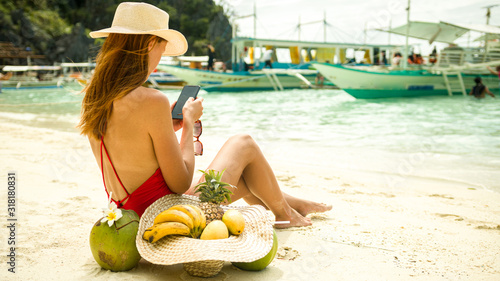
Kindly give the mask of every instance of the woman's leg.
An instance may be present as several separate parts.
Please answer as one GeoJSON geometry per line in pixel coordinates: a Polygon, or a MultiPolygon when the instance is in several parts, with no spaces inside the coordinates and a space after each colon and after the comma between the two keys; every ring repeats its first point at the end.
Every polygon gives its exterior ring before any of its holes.
{"type": "MultiPolygon", "coordinates": [[[[243,197],[247,202],[260,204],[268,208],[274,213],[276,220],[285,221],[290,221],[290,225],[279,225],[285,227],[311,225],[310,219],[305,217],[287,203],[287,198],[291,199],[292,203],[296,206],[302,205],[307,206],[314,202],[302,200],[282,193],[272,170],[257,144],[249,135],[239,135],[231,138],[226,142],[208,168],[220,171],[226,169],[223,176],[223,181],[236,185],[238,189],[232,189],[233,193],[233,202],[243,197]]],[[[302,210],[320,210],[316,207],[302,208],[302,210]]],[[[199,182],[204,181],[202,176],[199,182]]]]}
{"type": "MultiPolygon", "coordinates": [[[[311,213],[324,212],[331,210],[333,206],[298,198],[290,195],[282,191],[283,196],[289,205],[299,213],[303,216],[305,216],[311,213]]],[[[247,203],[251,205],[258,204],[266,207],[264,203],[254,196],[248,196],[243,198],[247,203]]]]}
{"type": "MultiPolygon", "coordinates": [[[[290,218],[287,214],[285,217],[281,217],[275,213],[276,221],[290,221],[290,224],[278,224],[274,227],[281,228],[286,228],[294,226],[304,226],[311,225],[311,220],[308,218],[306,218],[299,213],[292,207],[291,208],[290,213],[291,211],[290,218]]],[[[237,189],[243,194],[247,194],[242,197],[249,205],[260,205],[269,210],[269,207],[260,199],[254,194],[251,191],[247,186],[245,180],[241,177],[237,185],[237,189]]],[[[235,196],[234,201],[238,200],[239,198],[235,196]]]]}

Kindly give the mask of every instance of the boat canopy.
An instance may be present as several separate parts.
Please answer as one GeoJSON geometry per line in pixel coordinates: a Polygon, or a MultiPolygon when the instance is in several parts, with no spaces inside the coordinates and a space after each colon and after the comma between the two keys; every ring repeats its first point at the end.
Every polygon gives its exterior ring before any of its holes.
{"type": "Polygon", "coordinates": [[[364,63],[371,64],[376,56],[380,55],[380,51],[386,51],[394,50],[401,47],[400,45],[380,44],[365,44],[338,42],[322,42],[270,39],[260,38],[236,37],[231,39],[232,47],[232,69],[238,71],[244,70],[244,64],[250,65],[254,65],[254,70],[264,67],[263,54],[268,50],[273,50],[272,55],[273,62],[278,64],[277,68],[309,68],[309,62],[314,61],[335,63],[335,60],[345,64],[348,49],[352,49],[356,52],[364,52],[364,63]]]}
{"type": "Polygon", "coordinates": [[[325,42],[303,41],[288,40],[270,39],[263,39],[244,37],[238,37],[231,39],[232,45],[239,44],[246,47],[265,46],[270,46],[286,48],[290,47],[309,48],[352,48],[356,49],[375,48],[389,49],[397,47],[401,47],[399,45],[381,44],[367,44],[353,43],[331,42],[325,42]]]}
{"type": "Polygon", "coordinates": [[[81,62],[79,63],[61,63],[61,67],[94,67],[97,65],[94,63],[85,62],[81,62]]]}
{"type": "Polygon", "coordinates": [[[457,39],[469,31],[475,31],[490,34],[500,34],[500,27],[483,24],[455,24],[444,22],[432,23],[434,22],[428,22],[412,21],[407,24],[387,30],[381,30],[383,31],[404,36],[406,36],[407,28],[408,24],[409,26],[408,36],[410,37],[428,40],[429,43],[436,42],[440,42],[452,44],[457,39]]]}
{"type": "Polygon", "coordinates": [[[471,31],[475,31],[483,33],[492,34],[500,34],[500,27],[495,26],[491,25],[481,24],[457,24],[447,23],[441,22],[443,23],[452,26],[460,27],[471,31]]]}
{"type": "Polygon", "coordinates": [[[478,41],[493,40],[499,40],[500,38],[500,34],[489,34],[487,35],[483,35],[475,39],[474,41],[478,41]]]}
{"type": "Polygon", "coordinates": [[[5,72],[21,72],[32,71],[45,70],[49,71],[60,70],[61,68],[61,66],[22,66],[6,65],[8,66],[4,66],[2,70],[5,72]]]}
{"type": "Polygon", "coordinates": [[[184,62],[207,62],[209,58],[208,56],[177,56],[179,57],[175,57],[176,60],[184,62]]]}

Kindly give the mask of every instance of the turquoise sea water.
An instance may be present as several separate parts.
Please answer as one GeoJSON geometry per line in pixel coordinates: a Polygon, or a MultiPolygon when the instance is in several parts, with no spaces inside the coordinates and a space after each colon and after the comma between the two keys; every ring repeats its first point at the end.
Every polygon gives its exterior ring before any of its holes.
{"type": "MultiPolygon", "coordinates": [[[[225,138],[236,133],[249,133],[257,140],[265,152],[280,155],[292,162],[334,170],[357,170],[389,175],[386,184],[397,186],[402,178],[411,177],[438,179],[468,185],[475,188],[484,188],[500,192],[500,98],[479,100],[464,96],[444,97],[402,98],[367,100],[357,100],[340,90],[290,90],[279,92],[204,93],[203,137],[225,138]]],[[[65,131],[73,131],[78,118],[82,96],[77,94],[80,88],[75,86],[58,89],[4,91],[0,96],[0,120],[14,121],[24,125],[50,128],[65,131]]],[[[164,91],[171,101],[176,100],[180,91],[164,91]]]]}

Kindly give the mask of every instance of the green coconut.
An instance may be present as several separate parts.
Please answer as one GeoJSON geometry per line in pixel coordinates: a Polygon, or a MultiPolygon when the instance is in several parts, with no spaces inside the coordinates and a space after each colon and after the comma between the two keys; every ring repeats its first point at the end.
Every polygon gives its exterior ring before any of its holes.
{"type": "Polygon", "coordinates": [[[262,258],[252,262],[232,262],[232,264],[238,268],[245,270],[252,271],[259,271],[265,269],[274,259],[276,255],[278,248],[278,240],[276,232],[275,232],[273,228],[273,245],[270,251],[267,255],[262,258]]]}
{"type": "Polygon", "coordinates": [[[137,265],[141,258],[136,246],[135,242],[139,224],[139,217],[135,211],[122,209],[122,217],[119,219],[110,227],[107,221],[101,224],[101,218],[96,222],[91,230],[89,242],[92,253],[95,260],[102,268],[113,271],[126,271],[132,269],[137,265]]]}

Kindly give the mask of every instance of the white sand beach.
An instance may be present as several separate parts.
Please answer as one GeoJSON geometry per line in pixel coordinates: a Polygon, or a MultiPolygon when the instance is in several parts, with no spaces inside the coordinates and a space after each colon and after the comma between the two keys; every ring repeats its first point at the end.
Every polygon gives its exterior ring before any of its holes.
{"type": "MultiPolygon", "coordinates": [[[[500,280],[500,193],[459,183],[408,177],[403,181],[405,188],[388,187],[385,176],[316,165],[313,155],[294,162],[264,147],[283,190],[293,195],[332,204],[333,210],[323,214],[310,215],[313,222],[312,226],[277,231],[279,239],[278,257],[262,272],[246,272],[233,267],[228,261],[217,276],[206,280],[500,280]]],[[[1,230],[1,280],[204,280],[187,275],[181,266],[161,266],[142,261],[137,268],[127,272],[115,273],[101,269],[93,259],[88,242],[91,227],[101,216],[101,209],[107,202],[100,173],[91,153],[87,140],[76,132],[66,132],[24,126],[4,118],[0,124],[0,174],[3,190],[0,194],[3,225],[7,224],[7,189],[6,180],[8,171],[16,171],[18,176],[17,199],[16,261],[14,274],[8,271],[8,229],[1,230]]],[[[206,155],[198,159],[197,168],[204,169],[222,144],[219,139],[203,138],[206,155]]],[[[298,158],[308,153],[297,153],[298,158]]]]}

